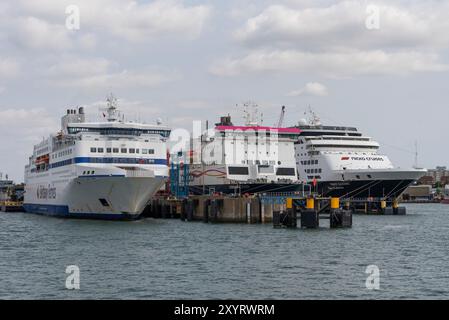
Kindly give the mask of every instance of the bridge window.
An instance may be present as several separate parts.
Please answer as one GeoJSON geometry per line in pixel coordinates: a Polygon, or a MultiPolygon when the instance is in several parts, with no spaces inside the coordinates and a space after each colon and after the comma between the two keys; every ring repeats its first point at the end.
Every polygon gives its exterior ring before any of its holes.
{"type": "Polygon", "coordinates": [[[69,127],[68,130],[69,134],[75,134],[83,132],[94,132],[99,133],[102,135],[124,135],[141,136],[142,134],[146,134],[159,135],[167,138],[170,134],[170,130],[146,130],[131,128],[91,128],[73,127],[69,127]]]}
{"type": "Polygon", "coordinates": [[[90,152],[92,153],[96,153],[97,151],[97,149],[95,148],[90,148],[90,152]]]}
{"type": "Polygon", "coordinates": [[[121,148],[121,153],[127,153],[127,149],[125,148],[121,148]]]}
{"type": "Polygon", "coordinates": [[[293,168],[277,168],[276,175],[283,176],[295,176],[295,169],[293,168]]]}

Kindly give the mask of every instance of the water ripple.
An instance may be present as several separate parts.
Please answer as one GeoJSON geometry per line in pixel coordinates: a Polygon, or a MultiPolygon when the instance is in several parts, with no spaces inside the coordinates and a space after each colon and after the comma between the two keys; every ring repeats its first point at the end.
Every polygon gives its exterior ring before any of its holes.
{"type": "Polygon", "coordinates": [[[354,228],[343,230],[330,230],[324,221],[320,230],[290,230],[274,229],[269,225],[213,224],[147,219],[135,222],[106,222],[82,220],[67,220],[22,214],[0,214],[0,299],[114,299],[311,299],[390,299],[394,298],[413,299],[449,299],[449,206],[437,205],[408,205],[408,216],[354,216],[354,228]],[[81,291],[69,291],[65,289],[65,267],[72,264],[79,265],[81,272],[81,291]],[[380,268],[380,291],[367,290],[365,268],[373,264],[380,268]]]}

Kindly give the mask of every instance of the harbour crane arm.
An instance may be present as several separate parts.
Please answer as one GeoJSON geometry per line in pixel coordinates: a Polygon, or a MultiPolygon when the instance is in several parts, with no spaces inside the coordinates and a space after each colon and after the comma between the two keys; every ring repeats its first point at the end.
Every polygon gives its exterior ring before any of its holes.
{"type": "Polygon", "coordinates": [[[280,117],[278,122],[277,125],[278,128],[282,127],[284,120],[285,112],[285,108],[287,107],[283,106],[282,107],[280,117]]]}

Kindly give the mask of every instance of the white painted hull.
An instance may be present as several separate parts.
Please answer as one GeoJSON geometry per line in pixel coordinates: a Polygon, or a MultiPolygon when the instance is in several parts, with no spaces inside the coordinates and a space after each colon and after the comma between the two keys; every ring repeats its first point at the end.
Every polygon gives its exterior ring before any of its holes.
{"type": "Polygon", "coordinates": [[[426,174],[427,170],[423,169],[407,169],[389,168],[384,169],[361,169],[339,170],[334,172],[335,176],[332,180],[342,180],[340,181],[349,180],[410,180],[415,181],[419,179],[426,174]]]}
{"type": "Polygon", "coordinates": [[[27,212],[46,215],[65,217],[119,220],[126,220],[137,219],[143,211],[149,201],[160,189],[166,181],[166,176],[155,176],[151,170],[140,176],[133,176],[133,174],[127,174],[125,170],[114,168],[114,174],[97,176],[77,176],[66,179],[52,175],[34,178],[26,185],[24,207],[27,212]],[[124,174],[118,174],[117,170],[121,170],[124,174]]]}

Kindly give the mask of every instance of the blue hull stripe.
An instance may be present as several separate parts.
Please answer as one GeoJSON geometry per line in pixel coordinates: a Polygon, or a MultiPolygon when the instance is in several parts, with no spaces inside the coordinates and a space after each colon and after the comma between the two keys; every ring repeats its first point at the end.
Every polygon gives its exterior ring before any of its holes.
{"type": "Polygon", "coordinates": [[[123,158],[107,157],[103,158],[99,157],[77,157],[75,158],[57,162],[50,164],[50,168],[58,168],[69,165],[74,164],[90,163],[111,164],[150,164],[163,165],[167,165],[167,159],[151,159],[145,158],[147,159],[135,158],[123,158]]]}
{"type": "Polygon", "coordinates": [[[60,205],[51,205],[29,204],[24,204],[23,206],[26,212],[41,215],[58,217],[69,218],[93,219],[106,220],[134,220],[138,219],[141,215],[119,214],[113,214],[91,213],[78,213],[69,212],[68,206],[60,205]]]}
{"type": "MultiPolygon", "coordinates": [[[[86,175],[82,176],[78,176],[78,178],[114,178],[118,177],[122,178],[127,177],[124,175],[86,175]]],[[[155,178],[164,179],[168,178],[168,176],[155,176],[155,178]]]]}
{"type": "Polygon", "coordinates": [[[121,177],[125,177],[125,175],[86,175],[84,176],[79,176],[79,178],[110,178],[121,177]]]}

